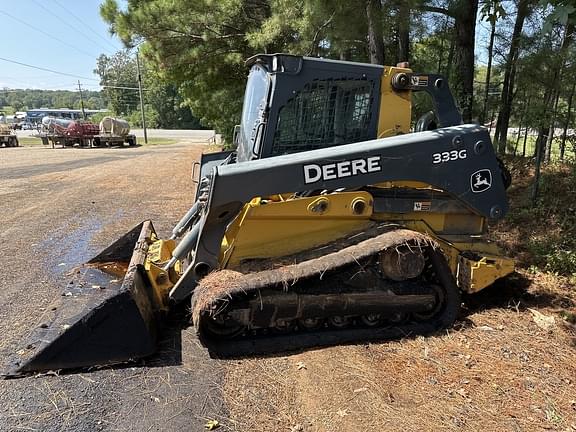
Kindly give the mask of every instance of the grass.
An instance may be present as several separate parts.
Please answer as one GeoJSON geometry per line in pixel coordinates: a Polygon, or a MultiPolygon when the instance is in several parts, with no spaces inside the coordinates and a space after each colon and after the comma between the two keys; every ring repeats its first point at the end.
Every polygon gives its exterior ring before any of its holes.
{"type": "MultiPolygon", "coordinates": [[[[143,138],[138,138],[138,144],[141,145],[153,146],[156,145],[166,145],[178,143],[179,139],[167,138],[149,138],[148,143],[149,144],[145,144],[143,138]]],[[[41,146],[42,142],[39,138],[31,137],[18,137],[18,139],[20,146],[41,146]]]]}
{"type": "Polygon", "coordinates": [[[32,137],[18,137],[18,139],[20,146],[29,146],[42,145],[42,143],[41,139],[32,137]]]}
{"type": "MultiPolygon", "coordinates": [[[[508,149],[506,150],[510,153],[514,153],[517,155],[522,155],[524,138],[523,133],[518,142],[518,137],[515,133],[514,135],[508,135],[507,144],[508,149]]],[[[576,160],[576,144],[568,138],[565,143],[565,152],[564,156],[565,160],[576,160]]],[[[537,136],[533,135],[528,135],[526,141],[526,147],[525,156],[530,157],[534,154],[536,144],[537,136]]],[[[556,161],[560,161],[560,150],[561,138],[553,138],[551,160],[556,161]]]]}
{"type": "Polygon", "coordinates": [[[179,141],[178,139],[168,138],[149,138],[147,144],[144,143],[144,139],[139,137],[138,140],[138,144],[141,145],[146,145],[150,146],[157,145],[165,145],[174,144],[178,142],[179,141]]]}
{"type": "Polygon", "coordinates": [[[506,162],[513,175],[513,184],[509,191],[511,209],[508,216],[497,228],[510,250],[510,255],[517,257],[518,261],[528,269],[530,266],[556,274],[576,278],[576,219],[574,215],[576,196],[576,166],[566,163],[554,162],[543,165],[539,197],[535,205],[530,201],[534,175],[533,162],[529,158],[507,157],[506,162]]]}

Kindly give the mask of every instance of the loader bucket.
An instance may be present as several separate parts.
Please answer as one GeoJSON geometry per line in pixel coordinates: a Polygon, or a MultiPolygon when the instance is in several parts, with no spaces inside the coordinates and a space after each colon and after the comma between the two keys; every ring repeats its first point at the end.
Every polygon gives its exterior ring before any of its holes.
{"type": "Polygon", "coordinates": [[[150,221],[144,221],[84,265],[75,270],[72,278],[57,301],[47,310],[52,316],[33,331],[26,347],[17,353],[8,370],[7,376],[17,376],[32,372],[117,364],[150,355],[156,350],[157,322],[161,307],[144,270],[143,266],[150,241],[156,234],[150,221]]]}

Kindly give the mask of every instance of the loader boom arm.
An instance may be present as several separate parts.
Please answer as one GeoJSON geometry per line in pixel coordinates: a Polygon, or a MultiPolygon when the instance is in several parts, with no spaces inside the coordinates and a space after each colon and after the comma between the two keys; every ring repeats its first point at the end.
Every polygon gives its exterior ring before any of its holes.
{"type": "Polygon", "coordinates": [[[389,181],[417,181],[431,185],[452,195],[469,208],[473,212],[486,218],[497,219],[503,217],[507,210],[505,189],[488,131],[479,125],[461,125],[431,131],[404,135],[251,161],[238,164],[224,164],[213,167],[208,179],[209,194],[201,215],[184,240],[190,244],[191,260],[185,272],[170,292],[170,297],[179,302],[191,293],[200,279],[218,266],[221,243],[227,227],[245,204],[255,197],[264,197],[276,194],[301,192],[311,190],[353,189],[389,181]]]}

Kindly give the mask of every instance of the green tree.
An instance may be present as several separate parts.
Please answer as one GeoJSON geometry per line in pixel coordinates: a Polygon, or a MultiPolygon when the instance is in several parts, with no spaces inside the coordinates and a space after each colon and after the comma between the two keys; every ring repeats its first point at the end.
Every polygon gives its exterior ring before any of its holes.
{"type": "MultiPolygon", "coordinates": [[[[49,108],[72,108],[79,104],[80,96],[78,91],[57,90],[19,89],[13,89],[4,92],[0,98],[0,106],[13,106],[17,111],[22,110],[46,107],[49,108]]],[[[94,109],[100,109],[106,107],[100,92],[90,91],[83,91],[84,99],[92,99],[94,109]]]]}
{"type": "MultiPolygon", "coordinates": [[[[198,121],[192,114],[189,107],[185,105],[179,89],[176,85],[166,78],[151,61],[144,59],[141,62],[141,68],[144,92],[144,107],[148,126],[154,128],[202,128],[198,121]]],[[[99,57],[96,72],[101,76],[101,83],[104,87],[103,94],[108,102],[110,108],[115,115],[131,118],[131,124],[141,126],[140,98],[137,88],[137,66],[135,56],[128,50],[122,50],[110,57],[103,55],[99,57]]]]}
{"type": "Polygon", "coordinates": [[[464,121],[471,121],[472,116],[473,104],[474,60],[475,37],[476,17],[478,9],[478,0],[448,0],[441,6],[436,5],[436,3],[425,0],[422,0],[419,8],[424,11],[446,15],[454,20],[453,32],[454,42],[453,49],[449,63],[449,69],[453,60],[454,79],[452,81],[452,90],[460,105],[464,121]]]}
{"type": "Polygon", "coordinates": [[[496,32],[496,24],[498,20],[506,15],[505,9],[503,7],[500,0],[490,0],[485,2],[480,11],[482,19],[488,21],[491,27],[489,44],[488,49],[488,63],[486,73],[484,93],[483,106],[480,118],[480,123],[483,124],[486,120],[488,105],[491,75],[492,71],[493,51],[496,32]]]}
{"type": "Polygon", "coordinates": [[[145,71],[144,78],[144,85],[146,89],[145,96],[145,102],[152,112],[154,123],[150,123],[152,127],[171,129],[204,129],[198,119],[192,115],[190,108],[186,105],[178,87],[167,81],[165,77],[156,69],[151,69],[145,71]]]}
{"type": "Polygon", "coordinates": [[[104,96],[108,102],[110,109],[117,115],[126,115],[138,108],[138,92],[131,88],[137,87],[137,70],[135,57],[130,54],[129,50],[122,50],[109,57],[104,54],[100,55],[97,60],[97,65],[94,71],[100,78],[100,84],[104,87],[103,92],[104,96]]]}
{"type": "Polygon", "coordinates": [[[505,69],[500,108],[496,130],[495,139],[500,153],[505,153],[506,147],[508,130],[514,95],[514,82],[516,74],[516,67],[519,57],[521,36],[525,20],[531,10],[531,6],[534,0],[520,0],[518,3],[514,28],[511,39],[510,48],[508,52],[504,69],[505,69]]]}
{"type": "MultiPolygon", "coordinates": [[[[121,10],[115,0],[106,0],[101,7],[101,14],[128,47],[145,40],[142,52],[145,59],[165,72],[166,78],[179,87],[192,111],[200,117],[201,122],[231,134],[240,112],[246,71],[243,65],[244,60],[257,51],[258,42],[250,39],[249,34],[258,30],[264,20],[270,16],[270,3],[262,0],[200,0],[192,2],[184,1],[155,0],[145,1],[129,0],[125,10],[121,10]]],[[[284,45],[268,44],[265,50],[272,51],[284,45]]],[[[293,37],[283,33],[281,37],[293,37]]]]}

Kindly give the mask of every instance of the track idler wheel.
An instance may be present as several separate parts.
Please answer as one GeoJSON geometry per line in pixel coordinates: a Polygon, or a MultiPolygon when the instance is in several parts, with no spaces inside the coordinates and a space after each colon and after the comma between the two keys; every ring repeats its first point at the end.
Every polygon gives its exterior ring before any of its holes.
{"type": "Polygon", "coordinates": [[[403,246],[393,249],[387,249],[380,254],[380,266],[383,273],[386,277],[394,281],[401,281],[416,278],[421,274],[425,266],[425,258],[422,250],[418,247],[413,247],[403,246]]]}
{"type": "Polygon", "coordinates": [[[322,319],[314,317],[315,318],[309,318],[299,319],[298,322],[299,327],[307,331],[319,329],[322,325],[323,322],[322,319]]]}
{"type": "Polygon", "coordinates": [[[295,322],[292,320],[278,320],[273,328],[274,332],[278,334],[287,334],[292,332],[295,331],[296,327],[295,322]]]}
{"type": "Polygon", "coordinates": [[[436,305],[427,312],[421,312],[413,313],[414,318],[419,321],[425,321],[431,319],[440,312],[444,304],[445,300],[445,295],[443,287],[434,283],[431,287],[433,289],[436,299],[435,304],[436,305]]]}
{"type": "Polygon", "coordinates": [[[368,327],[376,327],[380,325],[382,321],[382,316],[379,314],[367,314],[369,315],[364,315],[360,317],[360,322],[361,320],[362,324],[368,327]]]}
{"type": "Polygon", "coordinates": [[[206,330],[214,336],[218,337],[227,338],[233,338],[240,335],[246,331],[246,327],[236,322],[232,319],[224,314],[219,314],[206,321],[207,326],[206,330]]]}
{"type": "Polygon", "coordinates": [[[335,328],[341,329],[349,327],[351,325],[351,321],[349,317],[341,316],[331,316],[333,317],[329,317],[327,321],[328,321],[329,325],[335,328]]]}

